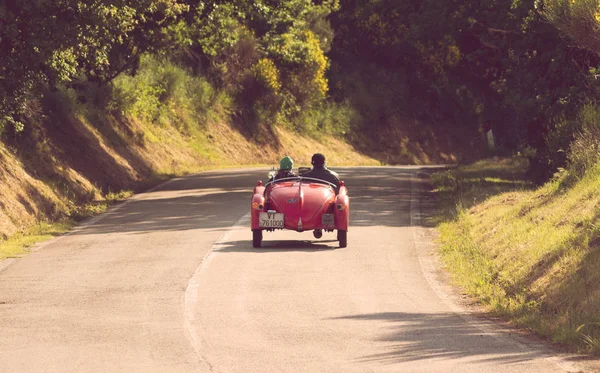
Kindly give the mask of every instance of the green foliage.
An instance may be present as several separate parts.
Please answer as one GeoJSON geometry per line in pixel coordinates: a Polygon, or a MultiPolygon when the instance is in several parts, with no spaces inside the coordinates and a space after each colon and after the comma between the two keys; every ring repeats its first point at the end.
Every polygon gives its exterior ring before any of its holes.
{"type": "Polygon", "coordinates": [[[590,171],[597,167],[600,160],[600,107],[593,105],[586,105],[581,112],[582,128],[577,132],[568,152],[568,170],[570,179],[578,180],[582,178],[590,171]]]}
{"type": "Polygon", "coordinates": [[[567,35],[584,48],[596,53],[600,53],[600,2],[597,0],[537,0],[536,5],[540,10],[541,14],[556,27],[562,32],[567,35]]]}
{"type": "Polygon", "coordinates": [[[0,54],[0,64],[3,68],[0,83],[0,111],[14,117],[16,121],[25,116],[22,106],[27,102],[28,96],[46,85],[53,87],[62,82],[69,82],[80,75],[85,75],[91,80],[108,82],[122,72],[135,66],[141,53],[159,48],[166,36],[165,29],[190,7],[184,3],[176,0],[130,0],[116,3],[107,1],[88,3],[76,0],[52,1],[37,0],[4,2],[0,6],[0,17],[3,21],[0,26],[0,50],[7,52],[0,54]]]}
{"type": "Polygon", "coordinates": [[[331,17],[336,36],[332,52],[332,94],[337,99],[349,99],[365,118],[365,124],[374,128],[370,133],[378,133],[380,128],[399,126],[394,119],[398,117],[418,118],[440,128],[454,127],[448,132],[458,132],[470,138],[477,137],[479,125],[489,120],[499,146],[515,151],[529,147],[535,150],[540,158],[539,164],[548,176],[557,167],[564,166],[565,157],[553,152],[568,147],[569,134],[561,144],[553,126],[568,124],[570,134],[575,127],[571,126],[581,106],[598,97],[598,81],[590,76],[600,61],[597,56],[577,48],[538,12],[534,0],[503,3],[493,0],[478,2],[442,2],[431,0],[420,2],[389,0],[358,2],[347,0],[341,3],[341,11],[331,17]],[[555,144],[533,144],[528,137],[528,126],[538,116],[555,144]]]}
{"type": "Polygon", "coordinates": [[[194,121],[215,120],[214,112],[235,114],[251,133],[260,126],[280,123],[311,132],[330,127],[343,134],[341,122],[363,120],[363,126],[352,124],[352,129],[377,135],[400,131],[414,133],[420,121],[474,138],[479,126],[489,119],[499,145],[512,150],[528,150],[547,176],[565,163],[565,151],[576,130],[580,107],[598,99],[600,81],[589,78],[597,73],[600,57],[574,47],[564,34],[592,52],[599,28],[598,0],[532,0],[503,3],[494,0],[466,3],[454,2],[394,0],[270,1],[135,0],[83,2],[75,0],[38,0],[0,4],[0,18],[6,20],[0,26],[0,49],[9,53],[0,54],[0,66],[4,66],[0,81],[0,127],[19,133],[36,114],[40,93],[48,89],[75,89],[75,96],[89,96],[89,86],[108,95],[94,94],[94,100],[115,110],[158,122],[174,117],[182,129],[190,128],[194,121]],[[546,143],[535,143],[529,137],[529,124],[537,117],[544,123],[546,143]],[[352,107],[356,114],[349,115],[332,107],[352,107]],[[224,98],[225,104],[218,110],[217,96],[224,98]],[[116,89],[107,88],[114,79],[116,89]]]}
{"type": "Polygon", "coordinates": [[[167,61],[162,61],[150,56],[143,56],[138,73],[134,76],[122,75],[114,81],[115,92],[114,96],[117,101],[113,106],[124,113],[151,121],[158,122],[162,119],[179,124],[179,129],[187,133],[192,128],[200,128],[210,121],[214,121],[227,115],[231,110],[231,101],[226,93],[217,91],[204,78],[193,76],[185,70],[167,61]]]}
{"type": "Polygon", "coordinates": [[[523,180],[525,167],[521,166],[520,172],[515,173],[514,162],[497,162],[485,161],[448,171],[434,177],[438,192],[447,209],[457,213],[440,215],[440,240],[443,258],[454,280],[491,310],[553,341],[566,345],[572,349],[599,354],[600,330],[598,326],[598,311],[600,306],[598,266],[600,262],[600,215],[595,207],[600,201],[600,168],[598,163],[587,171],[585,176],[568,184],[563,181],[570,171],[564,172],[542,187],[534,188],[523,180]]]}
{"type": "Polygon", "coordinates": [[[302,0],[287,1],[282,3],[266,1],[248,2],[239,0],[213,2],[197,9],[187,27],[175,27],[174,38],[184,53],[177,54],[177,58],[197,73],[204,74],[212,82],[236,97],[241,107],[239,111],[244,119],[251,129],[257,125],[292,121],[302,110],[320,106],[326,98],[328,87],[326,75],[328,61],[323,52],[330,47],[333,33],[326,18],[339,4],[335,1],[326,1],[319,4],[302,0]]]}
{"type": "Polygon", "coordinates": [[[8,115],[6,115],[1,119],[0,120],[0,134],[4,131],[7,126],[11,126],[16,134],[23,131],[24,129],[24,125],[22,122],[15,120],[12,116],[8,115]]]}
{"type": "Polygon", "coordinates": [[[328,65],[328,61],[321,48],[319,39],[309,30],[290,30],[292,31],[275,37],[270,42],[267,51],[277,61],[282,65],[284,88],[292,94],[296,102],[301,106],[309,105],[325,98],[328,90],[328,83],[325,75],[328,65]]]}
{"type": "Polygon", "coordinates": [[[303,111],[317,111],[326,106],[328,87],[327,70],[330,63],[324,53],[332,47],[333,31],[327,18],[331,12],[340,9],[338,0],[329,0],[316,3],[303,0],[276,2],[266,0],[251,2],[242,0],[205,2],[189,0],[126,0],[117,2],[102,0],[88,4],[77,0],[30,1],[0,4],[0,18],[8,20],[0,25],[0,48],[11,52],[0,56],[0,65],[5,66],[0,84],[0,126],[20,131],[27,122],[29,97],[35,97],[47,89],[75,90],[75,96],[89,98],[91,93],[95,101],[101,97],[88,91],[96,85],[99,91],[114,81],[114,87],[106,90],[107,98],[98,104],[111,110],[158,122],[174,118],[185,131],[194,125],[194,121],[215,120],[214,112],[229,113],[237,106],[236,115],[241,115],[251,131],[260,125],[295,122],[303,111]],[[223,106],[214,101],[218,96],[223,99],[223,106]]]}
{"type": "Polygon", "coordinates": [[[323,134],[327,134],[342,137],[344,137],[348,132],[357,128],[362,124],[362,119],[357,111],[352,108],[348,103],[339,104],[335,103],[329,103],[319,107],[304,111],[291,123],[296,131],[303,133],[307,133],[317,137],[323,134]]]}

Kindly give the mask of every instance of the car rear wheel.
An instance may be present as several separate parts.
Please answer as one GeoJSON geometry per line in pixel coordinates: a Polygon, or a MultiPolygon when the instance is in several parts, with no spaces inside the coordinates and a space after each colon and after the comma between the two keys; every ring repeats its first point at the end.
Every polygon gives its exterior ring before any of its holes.
{"type": "Polygon", "coordinates": [[[339,242],[339,246],[340,248],[344,248],[347,247],[347,231],[345,230],[338,230],[337,233],[337,238],[339,242]]]}
{"type": "Polygon", "coordinates": [[[261,229],[254,229],[253,231],[252,229],[253,237],[253,247],[256,248],[260,248],[261,246],[263,236],[262,231],[261,229]]]}

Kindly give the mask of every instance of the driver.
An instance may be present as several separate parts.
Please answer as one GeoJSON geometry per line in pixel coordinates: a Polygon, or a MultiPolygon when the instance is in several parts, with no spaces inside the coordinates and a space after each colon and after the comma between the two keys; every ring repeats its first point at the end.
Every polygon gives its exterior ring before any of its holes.
{"type": "Polygon", "coordinates": [[[309,171],[302,175],[304,177],[319,179],[335,184],[336,194],[339,190],[340,184],[340,180],[338,174],[328,169],[326,165],[326,159],[324,155],[320,153],[317,153],[312,156],[311,162],[313,166],[312,170],[309,171]]]}
{"type": "Polygon", "coordinates": [[[274,177],[273,180],[274,180],[291,177],[295,177],[296,175],[293,171],[292,169],[294,164],[292,158],[288,156],[285,156],[285,157],[281,159],[279,169],[277,173],[274,177]]]}

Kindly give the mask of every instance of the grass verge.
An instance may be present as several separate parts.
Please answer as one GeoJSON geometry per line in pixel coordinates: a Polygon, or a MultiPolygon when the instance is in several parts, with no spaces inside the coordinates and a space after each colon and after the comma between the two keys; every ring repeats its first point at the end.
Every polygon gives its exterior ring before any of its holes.
{"type": "Polygon", "coordinates": [[[19,233],[5,241],[0,241],[0,260],[8,258],[12,258],[19,257],[27,253],[28,248],[29,248],[36,244],[47,240],[53,237],[63,234],[72,228],[74,224],[74,220],[65,220],[60,222],[48,223],[42,222],[35,226],[31,227],[23,232],[19,233]]]}
{"type": "Polygon", "coordinates": [[[600,166],[575,183],[565,183],[567,173],[559,174],[550,182],[538,189],[525,180],[526,161],[517,158],[494,161],[488,160],[433,175],[433,181],[443,206],[437,218],[442,257],[455,282],[493,312],[552,341],[581,352],[600,354],[600,273],[597,269],[600,263],[600,166]]]}
{"type": "Polygon", "coordinates": [[[116,193],[108,193],[102,200],[86,203],[79,206],[74,206],[72,210],[69,218],[56,221],[40,221],[36,224],[16,234],[5,240],[0,240],[0,260],[8,258],[13,258],[20,257],[27,253],[29,248],[39,243],[68,232],[78,222],[106,211],[107,208],[116,203],[121,202],[133,195],[133,191],[124,190],[116,193]]]}

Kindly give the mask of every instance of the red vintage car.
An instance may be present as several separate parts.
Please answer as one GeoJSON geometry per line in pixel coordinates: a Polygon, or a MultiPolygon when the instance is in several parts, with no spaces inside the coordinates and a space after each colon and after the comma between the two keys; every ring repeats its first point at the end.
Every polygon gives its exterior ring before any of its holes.
{"type": "Polygon", "coordinates": [[[320,179],[309,178],[301,176],[296,176],[271,181],[264,185],[259,181],[254,190],[251,205],[251,226],[253,237],[253,247],[260,247],[263,239],[263,232],[279,229],[293,230],[299,232],[312,230],[315,238],[322,238],[323,231],[332,232],[337,229],[337,239],[341,248],[347,247],[347,233],[349,225],[349,203],[348,190],[341,181],[339,190],[336,194],[336,185],[320,179]]]}

